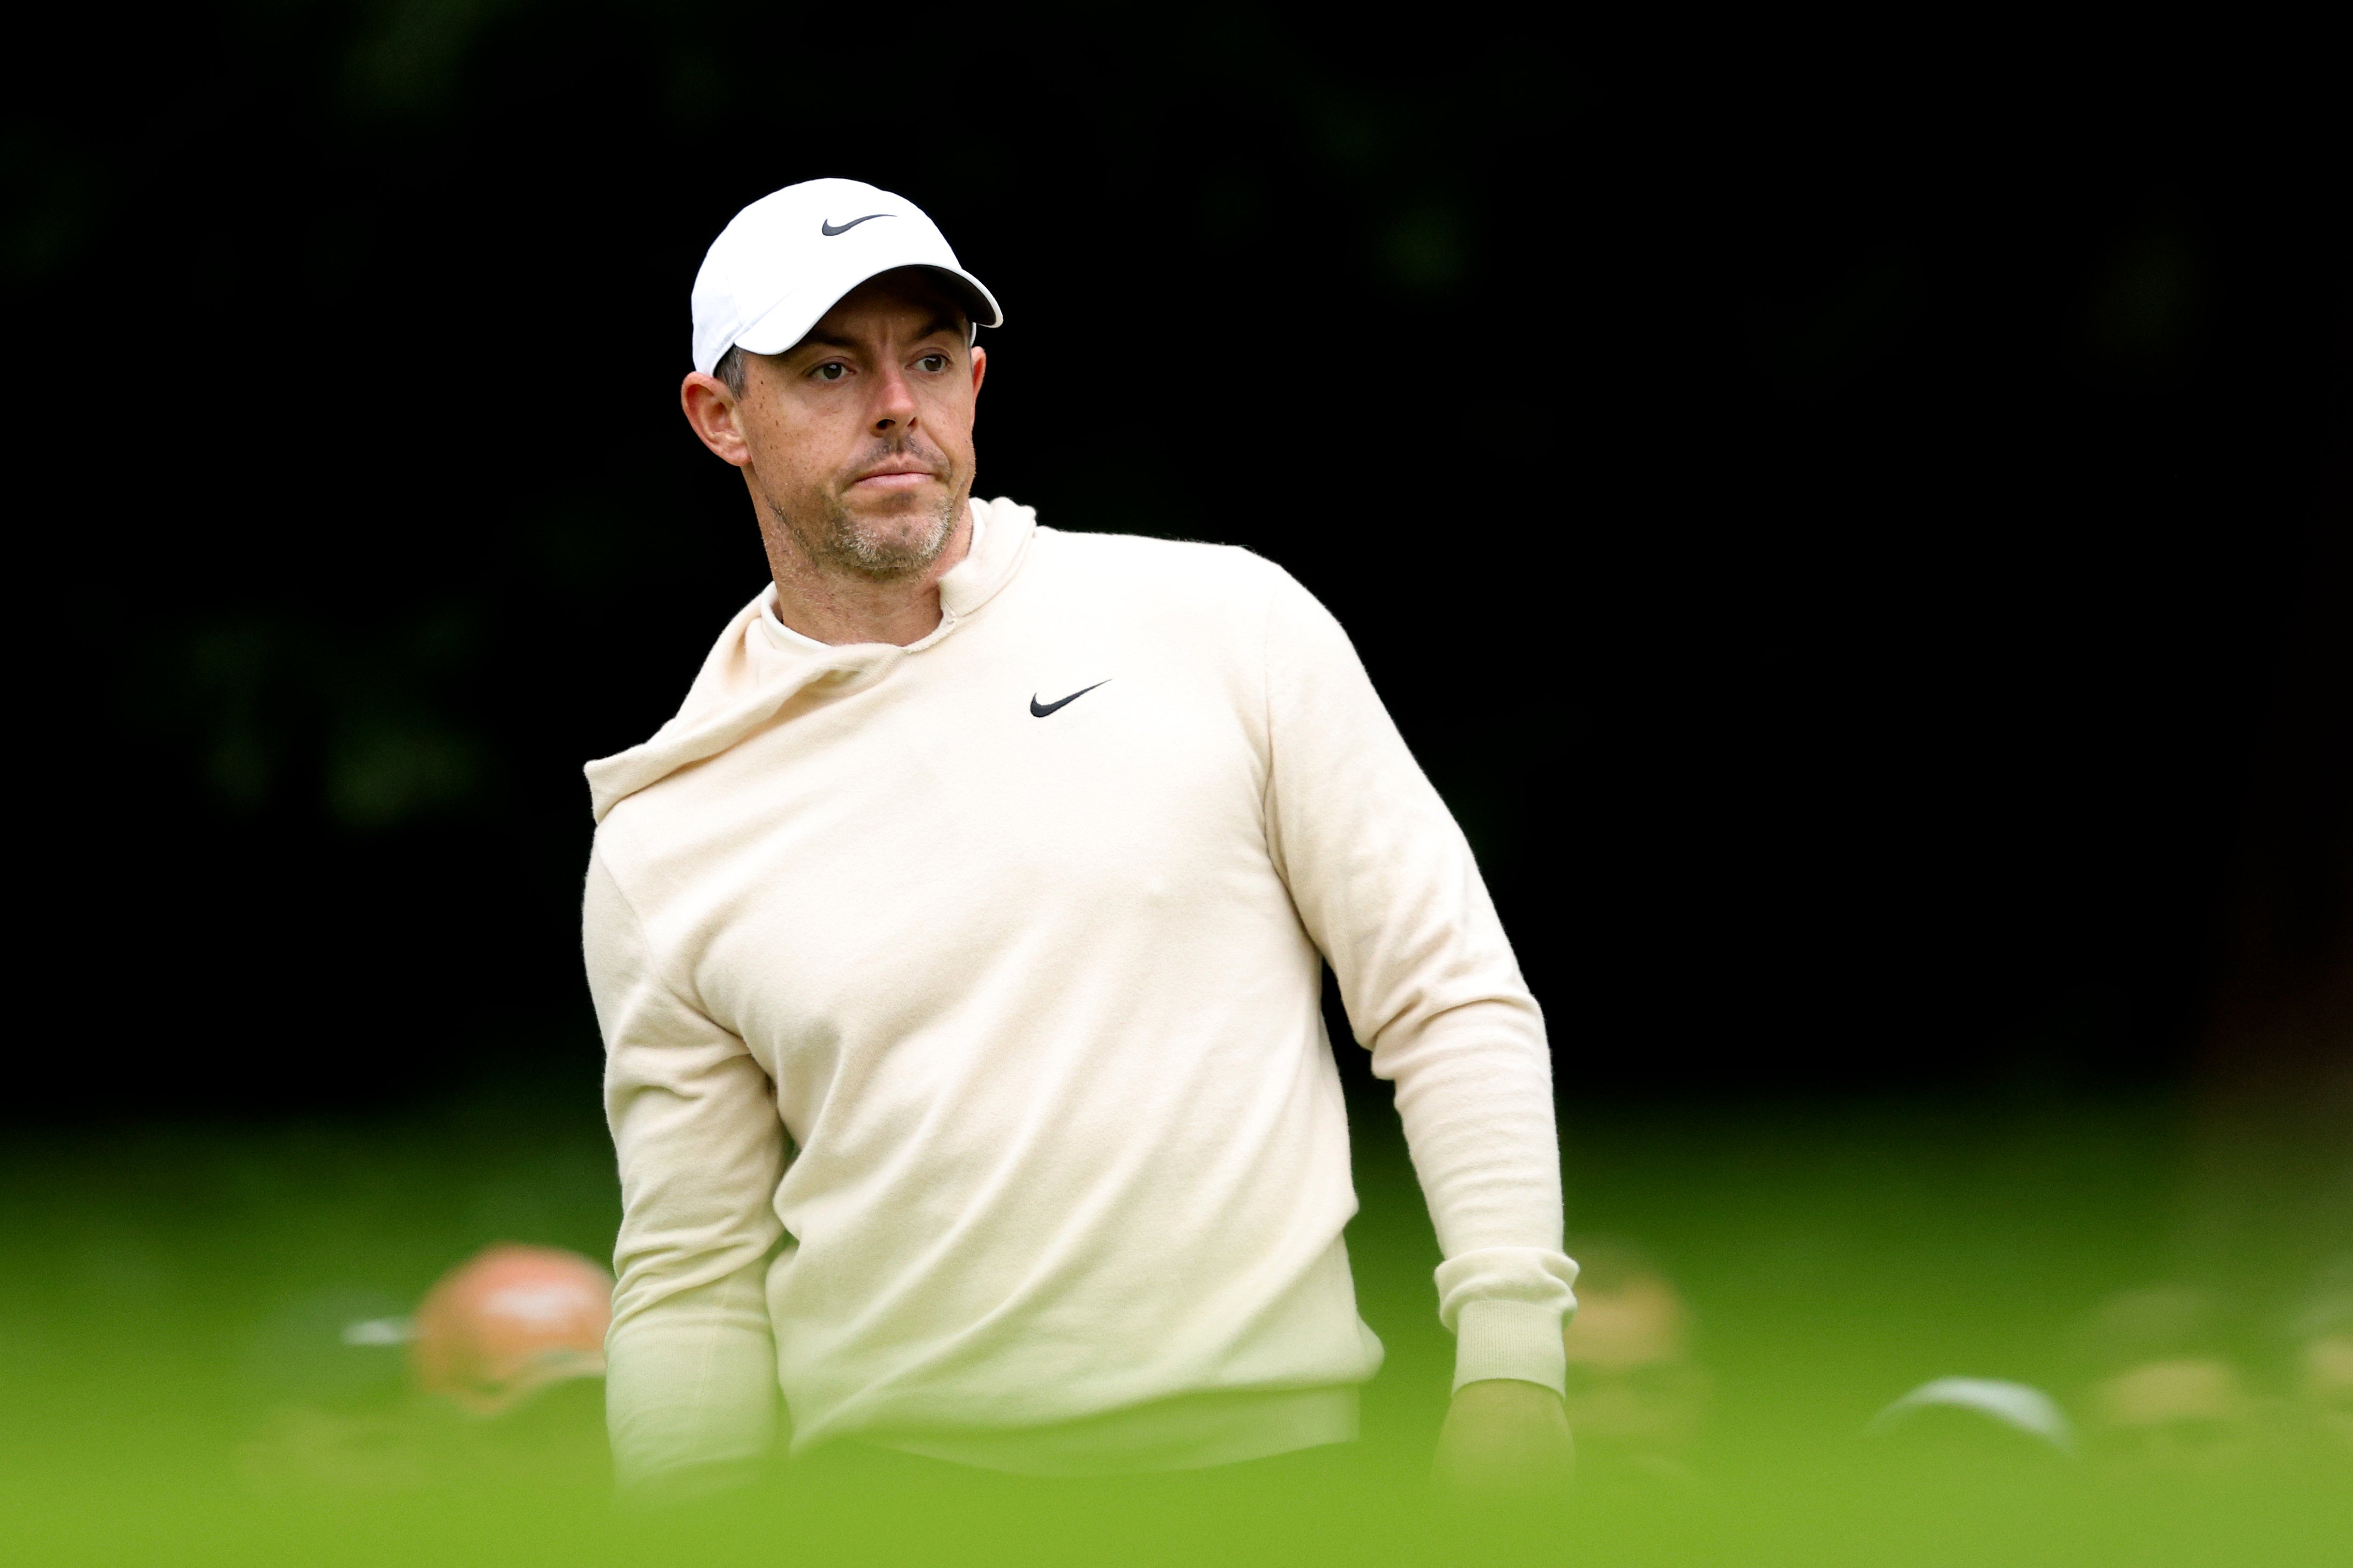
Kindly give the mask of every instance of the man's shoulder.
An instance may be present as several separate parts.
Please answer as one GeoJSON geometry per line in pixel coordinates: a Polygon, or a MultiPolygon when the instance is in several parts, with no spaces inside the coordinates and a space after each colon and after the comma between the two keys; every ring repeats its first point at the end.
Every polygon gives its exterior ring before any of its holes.
{"type": "Polygon", "coordinates": [[[1289,577],[1279,566],[1242,546],[1131,533],[1069,531],[1040,527],[1039,531],[1056,569],[1113,584],[1133,592],[1152,596],[1249,598],[1259,600],[1289,577]]]}

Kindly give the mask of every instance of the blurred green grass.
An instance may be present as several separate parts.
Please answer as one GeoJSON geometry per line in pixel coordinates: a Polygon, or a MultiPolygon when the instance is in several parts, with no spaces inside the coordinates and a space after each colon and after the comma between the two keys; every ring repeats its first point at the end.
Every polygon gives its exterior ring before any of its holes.
{"type": "Polygon", "coordinates": [[[1250,1473],[1124,1484],[813,1496],[790,1473],[736,1499],[643,1518],[616,1512],[607,1498],[592,1394],[554,1399],[531,1421],[479,1428],[384,1392],[315,1428],[288,1415],[268,1333],[290,1307],[337,1291],[412,1302],[445,1268],[491,1240],[529,1240],[607,1255],[618,1203],[591,1084],[488,1092],[441,1111],[332,1123],[164,1125],[13,1138],[0,1157],[0,1226],[14,1262],[0,1280],[0,1556],[27,1563],[1393,1562],[2316,1563],[2353,1560],[2353,1473],[2286,1459],[2214,1474],[2149,1476],[1888,1454],[1862,1436],[1873,1412],[1928,1377],[1958,1374],[2021,1379],[2071,1397],[2068,1327],[2104,1296],[2168,1274],[2185,1132],[2169,1102],[1600,1108],[1568,1112],[1563,1136],[1572,1231],[1635,1237],[1664,1262],[1694,1304],[1717,1398],[1684,1483],[1590,1479],[1558,1510],[1507,1520],[1447,1511],[1420,1481],[1444,1401],[1451,1343],[1436,1321],[1430,1272],[1437,1254],[1392,1119],[1360,1105],[1356,1163],[1365,1211],[1349,1237],[1364,1313],[1390,1348],[1388,1366],[1366,1394],[1365,1438],[1345,1469],[1303,1495],[1250,1473]]]}

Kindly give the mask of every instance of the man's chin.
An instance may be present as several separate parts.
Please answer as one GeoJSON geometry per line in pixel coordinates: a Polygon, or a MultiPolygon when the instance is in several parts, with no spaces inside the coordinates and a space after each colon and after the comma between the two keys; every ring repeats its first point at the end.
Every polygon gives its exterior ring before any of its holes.
{"type": "Polygon", "coordinates": [[[951,511],[943,500],[932,498],[928,506],[908,505],[880,510],[864,507],[844,512],[842,535],[836,541],[838,558],[870,576],[885,577],[911,575],[933,564],[945,547],[953,531],[951,511]]]}

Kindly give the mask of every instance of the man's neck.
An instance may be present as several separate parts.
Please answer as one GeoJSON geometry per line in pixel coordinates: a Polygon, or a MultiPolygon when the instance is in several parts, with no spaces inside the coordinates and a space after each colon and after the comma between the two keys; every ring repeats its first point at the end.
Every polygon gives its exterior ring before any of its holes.
{"type": "Polygon", "coordinates": [[[932,634],[942,619],[938,582],[967,555],[973,536],[969,507],[959,509],[957,520],[939,555],[923,570],[902,577],[877,579],[821,563],[787,530],[782,541],[770,534],[768,554],[777,592],[776,613],[786,626],[818,641],[837,646],[858,643],[886,643],[904,647],[932,634]]]}

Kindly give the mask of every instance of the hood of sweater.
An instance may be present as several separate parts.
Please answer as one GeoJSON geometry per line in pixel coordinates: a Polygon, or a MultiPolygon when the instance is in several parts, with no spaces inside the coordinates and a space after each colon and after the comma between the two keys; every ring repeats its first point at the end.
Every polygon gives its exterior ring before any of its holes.
{"type": "Polygon", "coordinates": [[[969,554],[940,579],[941,622],[930,634],[905,647],[882,642],[827,646],[791,631],[776,617],[774,583],[735,615],[711,650],[679,711],[649,739],[619,753],[586,763],[595,818],[600,823],[618,802],[685,767],[718,754],[782,716],[796,698],[824,682],[835,692],[857,689],[883,679],[901,658],[918,656],[941,643],[998,593],[1020,569],[1037,531],[1034,510],[1000,497],[992,502],[972,501],[976,542],[969,554]]]}

